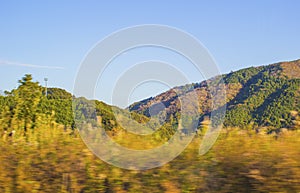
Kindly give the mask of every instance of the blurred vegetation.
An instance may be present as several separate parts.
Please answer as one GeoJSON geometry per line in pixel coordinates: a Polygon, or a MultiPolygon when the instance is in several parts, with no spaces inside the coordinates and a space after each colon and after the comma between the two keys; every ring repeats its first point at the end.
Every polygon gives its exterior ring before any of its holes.
{"type": "MultiPolygon", "coordinates": [[[[160,145],[170,139],[177,129],[181,115],[178,109],[180,105],[177,100],[176,92],[172,90],[155,97],[137,103],[125,110],[104,103],[96,100],[88,100],[84,98],[77,98],[63,89],[55,88],[48,88],[48,95],[45,97],[45,88],[34,82],[31,75],[25,75],[19,82],[19,87],[0,96],[0,191],[5,193],[14,192],[300,192],[300,123],[299,108],[300,80],[296,73],[287,70],[287,63],[273,65],[262,67],[253,67],[230,73],[222,76],[228,91],[227,111],[224,123],[225,127],[212,149],[203,156],[199,156],[198,149],[207,126],[209,119],[203,118],[212,110],[207,106],[211,101],[208,92],[208,85],[220,80],[220,78],[205,82],[177,87],[179,94],[196,90],[202,107],[201,111],[202,119],[208,122],[199,124],[196,138],[183,153],[174,160],[161,167],[144,171],[131,171],[118,168],[107,164],[96,157],[89,151],[81,139],[76,126],[88,120],[92,126],[99,124],[103,127],[111,138],[121,145],[134,149],[149,149],[160,145]],[[150,135],[136,135],[126,130],[121,123],[132,126],[132,131],[138,131],[140,127],[131,123],[131,119],[153,131],[150,135]],[[167,111],[157,111],[154,117],[149,117],[149,109],[153,101],[162,103],[167,107],[167,111]],[[79,110],[73,113],[72,108],[79,110]],[[160,129],[156,130],[159,125],[160,129]]],[[[182,125],[190,121],[191,117],[186,116],[182,118],[182,125]]],[[[298,71],[299,61],[294,62],[294,69],[298,71]]],[[[194,103],[190,102],[191,108],[194,103]]]]}
{"type": "MultiPolygon", "coordinates": [[[[169,163],[161,167],[144,171],[131,171],[122,169],[109,165],[93,155],[86,147],[76,131],[64,130],[62,126],[58,125],[51,128],[46,126],[27,131],[27,136],[22,136],[22,131],[18,131],[11,137],[2,133],[0,141],[0,192],[119,192],[300,192],[300,148],[300,131],[286,131],[277,136],[257,133],[252,130],[244,131],[237,128],[228,128],[222,132],[218,140],[211,150],[203,156],[197,155],[202,133],[197,137],[181,155],[169,163]]],[[[125,140],[135,140],[127,136],[125,140]]],[[[136,145],[142,146],[145,144],[139,144],[136,141],[136,145]]]]}

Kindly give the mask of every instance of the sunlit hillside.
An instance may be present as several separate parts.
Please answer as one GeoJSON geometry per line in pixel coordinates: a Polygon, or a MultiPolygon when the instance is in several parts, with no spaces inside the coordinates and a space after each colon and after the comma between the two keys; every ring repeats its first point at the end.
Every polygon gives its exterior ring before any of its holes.
{"type": "MultiPolygon", "coordinates": [[[[45,88],[38,83],[33,81],[33,77],[28,74],[21,79],[17,88],[6,92],[0,99],[0,192],[115,192],[264,192],[300,192],[300,114],[299,87],[300,83],[298,75],[300,62],[298,61],[278,63],[266,66],[248,68],[226,74],[222,76],[227,92],[227,98],[226,102],[227,110],[224,123],[220,135],[210,151],[203,155],[199,155],[199,146],[210,122],[209,116],[211,112],[210,101],[207,85],[220,81],[220,77],[191,85],[181,86],[174,88],[183,93],[188,88],[196,91],[201,108],[199,122],[196,135],[185,151],[172,161],[160,167],[144,171],[120,169],[104,162],[93,154],[84,143],[78,131],[78,126],[85,123],[85,117],[94,117],[96,125],[100,125],[114,141],[125,147],[138,150],[155,148],[168,141],[180,127],[180,119],[179,102],[175,92],[171,90],[158,96],[135,103],[127,109],[121,109],[96,100],[91,101],[82,97],[77,98],[63,89],[53,88],[48,88],[46,96],[45,88]],[[138,132],[140,128],[139,124],[147,125],[150,135],[136,135],[122,127],[120,120],[130,126],[132,131],[138,132]],[[149,111],[150,107],[160,101],[167,107],[156,112],[155,119],[151,119],[149,111]],[[160,125],[159,119],[162,115],[166,116],[166,121],[160,125]],[[86,108],[91,104],[95,109],[86,108]],[[74,108],[81,110],[73,112],[74,108]]],[[[89,132],[98,132],[92,128],[89,132]]]]}

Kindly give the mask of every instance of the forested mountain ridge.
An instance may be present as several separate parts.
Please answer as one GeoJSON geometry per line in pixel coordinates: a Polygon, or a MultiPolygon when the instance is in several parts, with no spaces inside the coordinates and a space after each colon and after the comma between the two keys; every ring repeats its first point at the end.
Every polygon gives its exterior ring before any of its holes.
{"type": "MultiPolygon", "coordinates": [[[[231,72],[222,76],[226,88],[227,104],[227,110],[224,123],[225,126],[232,126],[245,127],[249,125],[262,126],[268,126],[270,131],[280,131],[281,128],[293,128],[295,124],[298,124],[297,117],[300,107],[300,60],[288,62],[283,62],[272,64],[266,66],[252,67],[239,70],[235,72],[231,72]]],[[[158,95],[133,104],[128,107],[129,110],[149,116],[149,108],[153,105],[159,103],[163,103],[166,107],[168,115],[175,115],[180,109],[180,103],[176,91],[186,88],[192,87],[191,91],[196,91],[201,108],[200,115],[208,115],[211,111],[210,105],[211,101],[208,83],[209,84],[217,79],[210,79],[199,83],[177,87],[158,95]]]]}
{"type": "MultiPolygon", "coordinates": [[[[249,127],[249,124],[253,128],[258,129],[265,126],[268,127],[268,132],[274,131],[278,132],[283,128],[293,129],[297,125],[299,125],[300,93],[300,60],[289,62],[282,62],[265,66],[253,67],[243,69],[223,75],[222,78],[225,84],[227,97],[226,102],[227,109],[224,124],[225,128],[235,126],[242,128],[249,127]]],[[[31,75],[26,75],[19,82],[19,87],[11,91],[6,91],[4,96],[0,96],[0,129],[5,130],[20,129],[26,132],[29,128],[33,129],[43,124],[52,124],[64,125],[65,128],[75,128],[74,115],[72,109],[72,100],[76,97],[61,88],[48,88],[47,97],[45,95],[45,88],[34,82],[31,75]]],[[[187,93],[191,91],[196,91],[200,107],[199,113],[203,116],[209,116],[211,109],[210,105],[212,100],[210,94],[208,85],[215,81],[219,81],[220,77],[197,83],[177,87],[154,97],[129,105],[130,116],[140,123],[145,123],[149,121],[149,111],[151,106],[152,114],[160,114],[164,110],[168,121],[163,126],[160,134],[168,138],[174,133],[180,112],[180,103],[177,95],[189,89],[187,93]],[[156,109],[155,104],[162,102],[167,109],[161,109],[161,105],[156,109]]],[[[103,126],[107,131],[114,132],[123,129],[116,119],[113,109],[125,113],[129,112],[106,104],[100,101],[94,100],[97,116],[103,126]]]]}

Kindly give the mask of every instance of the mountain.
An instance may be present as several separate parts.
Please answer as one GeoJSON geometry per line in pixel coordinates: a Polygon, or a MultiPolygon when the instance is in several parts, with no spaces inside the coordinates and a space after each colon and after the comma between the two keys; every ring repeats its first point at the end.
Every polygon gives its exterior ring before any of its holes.
{"type": "MultiPolygon", "coordinates": [[[[252,67],[225,74],[221,76],[226,88],[226,103],[227,109],[224,124],[227,128],[228,126],[247,127],[250,123],[254,127],[262,127],[267,126],[270,132],[274,131],[278,132],[283,128],[293,129],[296,123],[297,115],[300,108],[300,60],[288,62],[281,62],[264,66],[252,67]]],[[[209,85],[216,81],[220,81],[220,77],[214,78],[199,83],[176,87],[158,95],[135,103],[129,106],[128,110],[142,114],[146,116],[150,116],[150,110],[160,114],[161,109],[155,110],[155,105],[162,103],[166,107],[167,117],[174,116],[180,111],[180,102],[178,96],[181,90],[188,88],[192,88],[186,94],[193,91],[197,93],[200,111],[202,118],[209,115],[212,110],[210,106],[212,100],[210,96],[209,85]]]]}
{"type": "MultiPolygon", "coordinates": [[[[282,128],[293,129],[299,124],[299,118],[298,114],[300,107],[300,60],[288,62],[283,62],[262,66],[243,69],[216,77],[210,79],[199,83],[194,83],[176,87],[158,95],[135,103],[124,109],[109,105],[97,100],[89,101],[83,98],[77,98],[63,89],[55,88],[48,88],[47,97],[45,95],[45,88],[32,81],[31,75],[26,75],[19,82],[19,87],[9,92],[7,90],[4,96],[0,96],[0,129],[7,130],[16,129],[25,131],[31,128],[39,127],[42,124],[55,124],[62,125],[66,128],[75,128],[74,115],[78,121],[87,116],[97,117],[101,125],[113,135],[120,131],[124,131],[123,125],[120,120],[129,125],[130,129],[137,131],[140,129],[139,124],[134,124],[130,121],[130,117],[151,129],[155,130],[158,125],[161,127],[156,138],[160,137],[165,139],[171,137],[177,129],[181,112],[179,96],[184,95],[188,96],[192,91],[197,94],[199,107],[198,111],[201,117],[199,122],[209,116],[214,109],[211,107],[212,99],[209,85],[217,84],[223,81],[226,92],[226,100],[222,105],[227,107],[224,123],[225,127],[251,128],[258,130],[267,128],[267,132],[280,132],[282,128]],[[72,107],[72,99],[76,99],[75,107],[84,111],[73,114],[72,107]],[[96,111],[90,111],[85,108],[91,102],[93,102],[96,111]],[[158,119],[150,119],[150,115],[154,117],[158,119]]],[[[187,104],[193,108],[194,103],[190,102],[187,104]]]]}

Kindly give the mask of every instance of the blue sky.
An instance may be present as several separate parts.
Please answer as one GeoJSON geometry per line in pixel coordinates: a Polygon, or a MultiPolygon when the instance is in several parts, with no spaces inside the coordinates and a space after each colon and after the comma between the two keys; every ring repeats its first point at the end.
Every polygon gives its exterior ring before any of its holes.
{"type": "MultiPolygon", "coordinates": [[[[300,39],[299,35],[300,27],[300,1],[279,1],[275,0],[253,1],[126,1],[47,1],[31,1],[1,0],[0,5],[0,74],[1,78],[0,85],[0,90],[10,90],[17,86],[17,81],[26,73],[33,74],[36,81],[43,82],[43,77],[48,77],[50,86],[64,88],[69,91],[73,91],[73,83],[80,64],[90,49],[99,41],[114,31],[134,25],[149,24],[159,24],[172,26],[183,30],[193,35],[208,49],[217,63],[221,72],[224,73],[246,67],[272,63],[279,61],[286,61],[300,58],[300,39]]],[[[168,88],[154,83],[151,88],[142,86],[131,100],[131,102],[157,93],[168,88]]],[[[100,83],[108,86],[96,90],[96,98],[111,103],[106,90],[111,87],[109,77],[100,83]]],[[[190,68],[191,82],[201,81],[203,77],[194,76],[190,68]]]]}

